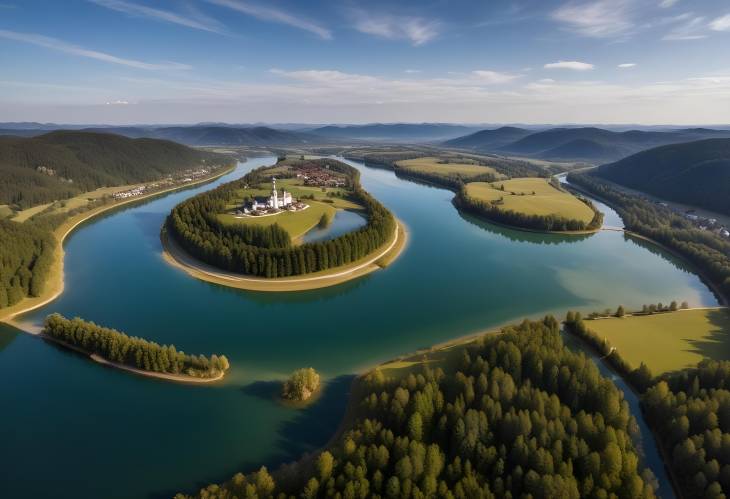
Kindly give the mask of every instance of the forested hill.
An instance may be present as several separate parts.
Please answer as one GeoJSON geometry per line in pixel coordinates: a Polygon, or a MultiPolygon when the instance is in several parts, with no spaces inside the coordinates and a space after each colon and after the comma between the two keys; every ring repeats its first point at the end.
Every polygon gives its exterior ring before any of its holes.
{"type": "Polygon", "coordinates": [[[553,128],[533,133],[526,133],[521,129],[504,128],[493,130],[486,130],[446,142],[446,146],[482,151],[488,151],[555,160],[585,161],[596,163],[615,161],[641,151],[660,146],[714,138],[730,138],[730,130],[720,130],[699,128],[656,131],[632,130],[620,132],[592,127],[578,127],[576,128],[553,128]],[[510,135],[514,136],[513,140],[505,142],[510,135]]]}
{"type": "Polygon", "coordinates": [[[39,136],[30,138],[0,136],[0,178],[4,179],[0,185],[0,204],[7,204],[22,208],[66,198],[101,187],[121,185],[149,181],[189,169],[222,164],[228,159],[223,156],[190,148],[170,141],[147,139],[132,139],[113,134],[72,131],[56,131],[39,136]]]}
{"type": "Polygon", "coordinates": [[[364,125],[327,126],[314,129],[310,132],[319,136],[347,140],[383,141],[388,142],[422,142],[446,140],[464,135],[478,130],[478,128],[461,125],[434,123],[401,123],[381,124],[377,123],[364,125]]]}
{"type": "Polygon", "coordinates": [[[660,147],[641,152],[614,163],[601,166],[595,174],[608,180],[667,199],[709,209],[730,215],[730,139],[710,139],[660,147]]]}

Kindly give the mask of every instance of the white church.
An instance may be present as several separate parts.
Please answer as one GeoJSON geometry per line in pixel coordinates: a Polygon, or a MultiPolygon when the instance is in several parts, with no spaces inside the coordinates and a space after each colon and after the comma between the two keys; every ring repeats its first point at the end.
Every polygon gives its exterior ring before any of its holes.
{"type": "Polygon", "coordinates": [[[276,185],[276,179],[272,177],[272,194],[266,202],[261,202],[255,199],[254,200],[251,206],[251,210],[276,209],[282,209],[287,208],[296,203],[291,194],[285,190],[282,190],[282,196],[279,197],[276,185]]]}

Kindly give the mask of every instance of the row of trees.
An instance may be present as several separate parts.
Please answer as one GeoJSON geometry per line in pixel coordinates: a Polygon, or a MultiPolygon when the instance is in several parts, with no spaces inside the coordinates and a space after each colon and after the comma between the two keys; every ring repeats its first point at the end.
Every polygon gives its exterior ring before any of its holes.
{"type": "Polygon", "coordinates": [[[503,329],[501,334],[487,335],[459,350],[452,350],[455,359],[439,363],[428,357],[408,374],[389,379],[378,369],[359,379],[355,388],[357,410],[353,422],[336,443],[318,456],[284,468],[272,476],[265,468],[248,475],[239,474],[224,484],[207,486],[194,496],[203,499],[224,499],[249,497],[444,498],[513,497],[553,498],[606,497],[654,497],[651,472],[641,469],[632,438],[636,426],[621,393],[584,354],[571,352],[562,342],[557,319],[548,318],[503,329]]]}
{"type": "Polygon", "coordinates": [[[44,335],[90,354],[95,354],[110,361],[148,371],[173,374],[182,374],[195,377],[215,377],[229,368],[229,360],[223,355],[213,355],[209,357],[189,355],[177,350],[174,345],[162,345],[137,337],[131,337],[113,329],[105,328],[79,318],[68,319],[58,314],[52,314],[47,317],[42,331],[44,335]]]}
{"type": "Polygon", "coordinates": [[[224,224],[218,219],[217,214],[222,213],[234,195],[234,191],[249,185],[255,185],[264,180],[266,168],[254,170],[241,179],[187,200],[175,207],[168,217],[166,226],[168,231],[185,250],[200,260],[220,268],[240,273],[271,278],[292,276],[316,272],[344,265],[359,260],[382,246],[394,233],[396,226],[394,215],[359,185],[359,171],[338,161],[326,160],[329,168],[347,175],[352,199],[366,209],[368,222],[362,228],[330,240],[293,246],[289,234],[277,224],[265,227],[248,224],[224,224]]]}
{"type": "Polygon", "coordinates": [[[627,229],[656,241],[681,255],[697,267],[714,284],[728,297],[730,294],[730,241],[709,231],[702,231],[695,227],[691,223],[667,208],[650,202],[639,197],[619,191],[608,182],[593,175],[572,173],[567,177],[571,182],[608,201],[621,217],[627,229]]]}
{"type": "Polygon", "coordinates": [[[667,376],[649,389],[641,399],[648,421],[655,429],[668,457],[668,463],[677,478],[684,498],[725,498],[730,491],[730,362],[705,360],[695,368],[667,376]]]}
{"type": "Polygon", "coordinates": [[[600,228],[603,223],[603,214],[595,208],[589,200],[582,198],[578,198],[590,207],[594,213],[593,218],[588,224],[581,220],[571,219],[556,215],[548,215],[528,214],[503,208],[498,202],[481,200],[468,195],[465,186],[462,186],[454,199],[454,204],[460,209],[495,222],[507,225],[539,231],[575,231],[594,230],[600,228]]]}
{"type": "Polygon", "coordinates": [[[49,275],[53,261],[56,244],[56,239],[47,224],[41,224],[31,221],[20,223],[7,220],[0,220],[0,309],[13,305],[28,296],[39,296],[49,275]]]}

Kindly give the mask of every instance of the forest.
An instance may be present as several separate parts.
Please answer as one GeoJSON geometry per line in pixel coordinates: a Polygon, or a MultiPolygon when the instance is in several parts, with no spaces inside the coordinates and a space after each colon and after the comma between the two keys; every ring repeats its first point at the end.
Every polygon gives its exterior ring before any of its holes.
{"type": "Polygon", "coordinates": [[[730,241],[709,231],[702,231],[668,208],[645,200],[637,196],[622,192],[611,186],[609,182],[592,175],[571,173],[568,177],[569,181],[605,200],[614,208],[621,217],[627,230],[649,238],[680,254],[699,269],[726,297],[730,295],[730,241]]]}
{"type": "Polygon", "coordinates": [[[657,433],[667,456],[667,464],[677,478],[684,498],[725,498],[730,491],[730,362],[705,360],[695,368],[668,375],[646,391],[642,398],[642,404],[648,420],[657,433]]]}
{"type": "Polygon", "coordinates": [[[230,160],[222,155],[198,150],[168,141],[152,139],[132,139],[112,134],[72,131],[55,131],[38,137],[26,138],[7,136],[0,137],[0,176],[4,180],[0,185],[0,204],[7,204],[20,209],[71,197],[97,188],[145,182],[159,179],[167,175],[207,165],[211,166],[225,164],[230,160]]]}
{"type": "Polygon", "coordinates": [[[352,423],[327,450],[270,474],[265,467],[249,474],[238,473],[225,483],[207,486],[191,497],[179,493],[176,498],[220,499],[285,497],[408,498],[436,497],[465,499],[488,497],[578,498],[583,497],[654,497],[654,478],[648,470],[642,468],[631,436],[638,430],[622,394],[583,353],[574,353],[564,346],[555,317],[504,328],[500,334],[487,334],[457,351],[456,361],[431,365],[426,361],[406,375],[390,378],[377,369],[358,379],[351,402],[357,409],[352,423]]]}
{"type": "Polygon", "coordinates": [[[546,231],[580,231],[595,230],[601,227],[603,223],[603,214],[593,206],[590,201],[582,198],[578,198],[594,211],[594,218],[587,224],[583,221],[555,215],[548,215],[528,214],[502,208],[496,203],[477,199],[468,195],[464,186],[462,186],[454,199],[455,206],[462,210],[501,224],[533,230],[546,231]]]}
{"type": "Polygon", "coordinates": [[[321,271],[340,266],[359,260],[379,248],[393,236],[396,226],[395,218],[385,207],[359,185],[359,172],[354,168],[335,160],[326,160],[330,169],[347,175],[352,200],[365,208],[368,223],[360,229],[330,240],[293,246],[289,234],[277,224],[264,227],[247,224],[228,224],[220,222],[216,215],[224,211],[235,190],[247,185],[255,185],[267,179],[265,167],[252,171],[242,178],[196,196],[177,205],[168,216],[165,229],[188,253],[205,262],[223,269],[244,274],[273,278],[299,275],[321,271]]]}
{"type": "Polygon", "coordinates": [[[59,342],[81,350],[89,354],[95,354],[109,361],[148,371],[172,374],[179,374],[202,378],[215,377],[229,369],[229,360],[223,355],[211,355],[210,357],[190,355],[176,349],[175,345],[162,345],[137,337],[132,337],[113,329],[105,328],[79,318],[68,319],[58,314],[51,314],[45,320],[42,334],[59,342]]]}

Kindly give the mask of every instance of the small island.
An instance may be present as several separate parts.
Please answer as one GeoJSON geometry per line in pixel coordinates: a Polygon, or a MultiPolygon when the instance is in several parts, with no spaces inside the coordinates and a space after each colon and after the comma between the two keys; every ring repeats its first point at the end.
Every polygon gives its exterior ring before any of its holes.
{"type": "Polygon", "coordinates": [[[303,402],[310,399],[320,386],[320,375],[311,367],[309,368],[303,368],[296,371],[290,376],[288,380],[284,382],[281,395],[283,399],[296,402],[303,402]]]}
{"type": "Polygon", "coordinates": [[[162,345],[137,337],[132,337],[113,329],[105,328],[79,318],[68,319],[57,313],[47,316],[41,334],[43,338],[70,349],[89,356],[94,361],[139,374],[173,381],[202,382],[221,380],[230,366],[228,359],[223,355],[211,355],[210,357],[190,355],[178,350],[172,345],[162,345]]]}
{"type": "Polygon", "coordinates": [[[548,232],[583,233],[597,231],[603,224],[603,215],[588,199],[575,196],[562,188],[557,181],[543,178],[517,178],[492,182],[472,182],[464,184],[460,189],[454,201],[457,207],[485,218],[490,221],[523,229],[548,232]]]}
{"type": "Polygon", "coordinates": [[[382,267],[397,256],[404,246],[405,234],[392,213],[360,186],[358,169],[329,157],[314,159],[298,157],[280,157],[276,164],[251,171],[240,179],[194,197],[176,206],[168,217],[162,235],[167,260],[198,278],[238,288],[267,291],[290,291],[316,288],[340,283],[382,267]],[[360,216],[363,224],[348,231],[313,241],[304,238],[313,229],[326,231],[343,209],[360,216]]]}

